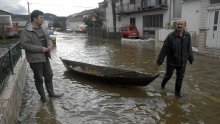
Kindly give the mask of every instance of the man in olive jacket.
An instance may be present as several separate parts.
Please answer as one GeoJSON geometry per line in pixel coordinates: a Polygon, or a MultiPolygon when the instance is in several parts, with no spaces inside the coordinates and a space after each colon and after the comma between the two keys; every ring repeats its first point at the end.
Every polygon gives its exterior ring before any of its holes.
{"type": "Polygon", "coordinates": [[[43,23],[44,17],[44,13],[38,10],[34,10],[31,14],[31,22],[27,23],[26,28],[27,29],[22,30],[21,34],[20,35],[20,41],[22,45],[25,50],[26,56],[27,61],[28,61],[33,72],[34,73],[35,85],[38,92],[41,97],[41,102],[46,102],[47,100],[44,90],[43,85],[43,76],[44,78],[45,84],[49,97],[59,97],[63,95],[64,94],[55,94],[54,91],[52,81],[53,74],[50,63],[49,59],[50,57],[50,52],[52,49],[52,43],[47,33],[43,30],[41,26],[43,23]]]}
{"type": "Polygon", "coordinates": [[[176,68],[176,75],[177,75],[176,79],[175,88],[175,95],[180,97],[181,95],[180,91],[181,91],[182,82],[184,77],[185,70],[187,62],[187,60],[192,64],[194,60],[193,55],[191,44],[191,38],[189,33],[185,31],[186,23],[187,22],[183,19],[180,19],[177,23],[177,29],[169,34],[166,38],[164,42],[163,46],[158,57],[157,64],[157,66],[163,65],[162,64],[166,56],[167,62],[166,72],[163,79],[163,80],[161,84],[161,89],[164,89],[167,82],[169,81],[173,74],[173,72],[176,68]]]}

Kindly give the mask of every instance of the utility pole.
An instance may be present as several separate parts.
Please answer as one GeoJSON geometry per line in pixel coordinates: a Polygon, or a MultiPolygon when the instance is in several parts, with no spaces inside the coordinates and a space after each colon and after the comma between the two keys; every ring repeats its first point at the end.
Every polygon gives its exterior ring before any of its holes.
{"type": "Polygon", "coordinates": [[[30,3],[28,1],[27,3],[28,7],[28,12],[29,18],[30,20],[30,6],[29,8],[30,3]]]}

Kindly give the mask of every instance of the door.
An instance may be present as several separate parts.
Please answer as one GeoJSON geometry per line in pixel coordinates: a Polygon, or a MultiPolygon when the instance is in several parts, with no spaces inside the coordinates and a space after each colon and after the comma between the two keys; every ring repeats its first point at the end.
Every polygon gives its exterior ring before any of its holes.
{"type": "Polygon", "coordinates": [[[209,47],[216,48],[220,48],[220,10],[212,10],[214,11],[209,11],[208,25],[209,31],[207,33],[206,46],[209,47]]]}
{"type": "Polygon", "coordinates": [[[130,25],[135,26],[136,24],[136,19],[134,18],[130,18],[130,25]]]}

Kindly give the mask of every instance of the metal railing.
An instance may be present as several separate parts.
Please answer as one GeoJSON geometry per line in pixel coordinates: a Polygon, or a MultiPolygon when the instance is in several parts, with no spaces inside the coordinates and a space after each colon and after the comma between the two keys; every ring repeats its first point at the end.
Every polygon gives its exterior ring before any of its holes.
{"type": "Polygon", "coordinates": [[[14,68],[16,65],[19,59],[22,55],[21,50],[21,46],[19,42],[18,42],[12,46],[5,51],[1,56],[0,54],[0,93],[3,89],[4,85],[7,81],[10,75],[13,74],[14,74],[14,68]]]}

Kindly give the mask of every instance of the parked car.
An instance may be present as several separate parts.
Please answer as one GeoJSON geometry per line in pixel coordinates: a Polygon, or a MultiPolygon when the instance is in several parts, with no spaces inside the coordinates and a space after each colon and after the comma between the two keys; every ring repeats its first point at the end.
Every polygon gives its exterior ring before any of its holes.
{"type": "Polygon", "coordinates": [[[121,27],[120,30],[121,34],[123,38],[139,38],[139,33],[136,27],[137,26],[127,26],[125,27],[121,27]]]}
{"type": "Polygon", "coordinates": [[[47,30],[47,32],[54,45],[56,45],[56,35],[55,35],[53,30],[47,30]]]}
{"type": "Polygon", "coordinates": [[[66,28],[66,32],[73,32],[73,29],[69,28],[66,28]]]}
{"type": "Polygon", "coordinates": [[[86,29],[87,25],[81,24],[82,25],[78,25],[75,30],[75,32],[80,33],[86,33],[88,31],[86,29]]]}

